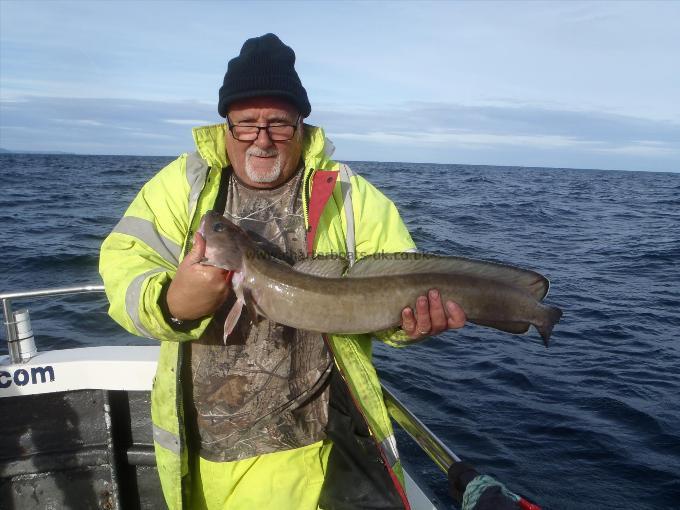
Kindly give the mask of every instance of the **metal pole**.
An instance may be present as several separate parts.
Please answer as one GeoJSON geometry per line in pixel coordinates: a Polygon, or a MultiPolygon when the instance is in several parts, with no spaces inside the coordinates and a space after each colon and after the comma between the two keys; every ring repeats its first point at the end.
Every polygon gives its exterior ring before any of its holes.
{"type": "Polygon", "coordinates": [[[85,285],[84,286],[53,288],[55,289],[41,289],[29,291],[11,292],[0,294],[0,299],[2,302],[6,335],[11,363],[20,363],[21,361],[16,323],[13,313],[11,300],[18,298],[39,297],[72,294],[99,292],[105,292],[104,285],[85,285]]]}
{"type": "Polygon", "coordinates": [[[11,364],[20,363],[20,355],[18,351],[18,337],[15,325],[11,302],[10,298],[3,298],[2,302],[4,317],[4,322],[10,360],[11,364]]]}
{"type": "Polygon", "coordinates": [[[412,413],[406,407],[384,384],[382,387],[385,404],[391,417],[411,436],[422,449],[438,466],[444,473],[448,473],[450,466],[455,462],[461,462],[461,459],[454,453],[425,425],[412,413]]]}
{"type": "Polygon", "coordinates": [[[11,292],[0,294],[0,299],[4,300],[7,299],[12,299],[30,297],[38,297],[65,294],[71,294],[95,292],[104,292],[104,285],[83,285],[85,286],[66,287],[47,289],[41,289],[29,291],[11,292]]]}

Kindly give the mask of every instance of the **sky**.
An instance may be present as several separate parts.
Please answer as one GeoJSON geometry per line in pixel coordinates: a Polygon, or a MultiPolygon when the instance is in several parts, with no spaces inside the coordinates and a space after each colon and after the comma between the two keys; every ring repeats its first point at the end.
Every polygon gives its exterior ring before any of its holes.
{"type": "Polygon", "coordinates": [[[191,127],[219,122],[216,96],[229,60],[237,55],[245,39],[272,31],[297,52],[296,67],[313,105],[308,122],[323,127],[336,148],[337,160],[389,161],[587,168],[680,172],[680,1],[650,2],[445,2],[323,2],[221,2],[0,0],[0,148],[11,150],[58,151],[92,154],[176,155],[193,149],[191,127]]]}

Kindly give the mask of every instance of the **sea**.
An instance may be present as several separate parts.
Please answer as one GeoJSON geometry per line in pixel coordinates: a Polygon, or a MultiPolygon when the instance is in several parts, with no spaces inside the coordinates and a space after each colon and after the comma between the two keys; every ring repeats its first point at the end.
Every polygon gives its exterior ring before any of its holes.
{"type": "MultiPolygon", "coordinates": [[[[396,349],[375,342],[374,360],[382,379],[453,452],[545,509],[680,509],[680,174],[624,171],[370,162],[349,162],[354,171],[366,177],[396,203],[418,246],[423,251],[493,260],[533,269],[549,277],[552,286],[546,301],[563,309],[565,315],[555,329],[549,349],[544,347],[536,331],[517,336],[470,324],[408,348],[396,349]]],[[[0,292],[100,283],[97,267],[99,247],[142,185],[173,157],[42,155],[0,154],[0,219],[2,247],[0,292]]],[[[129,336],[108,317],[105,295],[99,294],[15,302],[15,308],[29,305],[39,350],[101,345],[148,345],[154,341],[129,336]]],[[[398,431],[399,450],[407,468],[440,508],[452,508],[445,477],[406,435],[398,431]]],[[[0,341],[0,354],[6,354],[6,344],[0,341]]]]}

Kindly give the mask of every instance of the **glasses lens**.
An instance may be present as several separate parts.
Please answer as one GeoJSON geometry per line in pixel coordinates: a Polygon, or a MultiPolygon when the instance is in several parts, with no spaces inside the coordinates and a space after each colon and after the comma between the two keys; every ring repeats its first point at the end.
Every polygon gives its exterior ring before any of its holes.
{"type": "Polygon", "coordinates": [[[252,141],[256,139],[258,135],[260,129],[256,126],[241,126],[237,125],[232,127],[232,132],[235,138],[242,141],[252,141]]]}
{"type": "Polygon", "coordinates": [[[275,141],[281,141],[290,140],[293,136],[296,127],[289,125],[279,125],[277,126],[270,126],[268,129],[268,133],[271,139],[275,141]]]}
{"type": "Polygon", "coordinates": [[[240,141],[253,141],[257,139],[260,129],[266,130],[270,138],[274,141],[286,141],[293,138],[295,131],[295,126],[289,125],[276,125],[264,127],[241,125],[233,125],[231,128],[234,138],[240,141]]]}

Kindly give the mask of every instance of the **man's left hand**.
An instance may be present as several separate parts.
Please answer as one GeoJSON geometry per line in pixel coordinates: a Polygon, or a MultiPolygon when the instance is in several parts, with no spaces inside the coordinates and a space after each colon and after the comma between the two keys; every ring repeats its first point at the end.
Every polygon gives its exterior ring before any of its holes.
{"type": "Polygon", "coordinates": [[[446,304],[446,311],[443,305],[439,291],[435,289],[431,289],[426,296],[419,296],[416,302],[415,311],[415,315],[411,307],[404,308],[402,312],[402,328],[411,339],[420,339],[427,336],[436,335],[448,329],[458,329],[464,326],[466,320],[466,316],[464,310],[456,303],[450,300],[446,304]]]}

